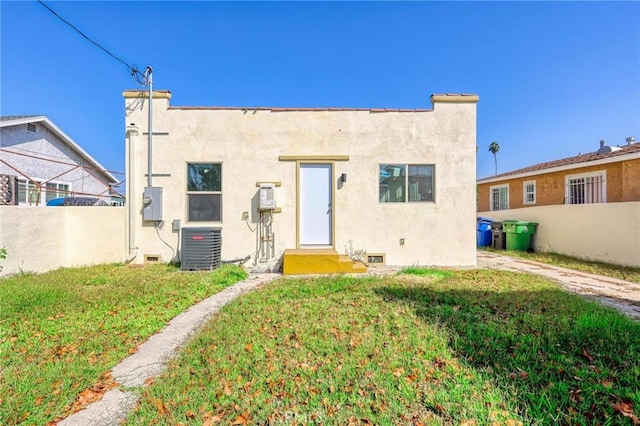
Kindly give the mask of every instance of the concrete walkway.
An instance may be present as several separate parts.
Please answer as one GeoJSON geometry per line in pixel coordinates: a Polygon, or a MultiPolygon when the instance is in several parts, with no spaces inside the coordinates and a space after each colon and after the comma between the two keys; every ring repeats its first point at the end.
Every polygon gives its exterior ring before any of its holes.
{"type": "Polygon", "coordinates": [[[545,264],[529,260],[505,256],[489,252],[478,251],[478,268],[497,269],[537,274],[553,280],[560,283],[568,290],[597,300],[603,304],[617,309],[635,319],[640,321],[640,284],[609,277],[581,272],[570,269],[545,264]]]}
{"type": "Polygon", "coordinates": [[[106,392],[102,399],[91,404],[84,409],[59,422],[59,426],[117,426],[137,404],[141,389],[147,381],[159,376],[165,369],[169,360],[176,356],[179,348],[187,342],[207,321],[225,305],[244,293],[264,285],[280,275],[276,274],[261,274],[251,276],[247,279],[228,288],[198,303],[173,319],[169,323],[162,331],[151,337],[138,348],[137,352],[125,359],[111,370],[112,376],[119,385],[119,387],[106,392]]]}

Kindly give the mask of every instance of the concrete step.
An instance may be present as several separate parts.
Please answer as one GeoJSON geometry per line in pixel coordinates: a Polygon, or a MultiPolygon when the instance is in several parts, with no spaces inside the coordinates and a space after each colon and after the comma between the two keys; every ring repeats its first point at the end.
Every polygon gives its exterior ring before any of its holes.
{"type": "Polygon", "coordinates": [[[284,252],[283,271],[283,275],[321,274],[366,273],[368,268],[362,262],[354,262],[349,256],[339,254],[333,249],[289,249],[284,252]]]}

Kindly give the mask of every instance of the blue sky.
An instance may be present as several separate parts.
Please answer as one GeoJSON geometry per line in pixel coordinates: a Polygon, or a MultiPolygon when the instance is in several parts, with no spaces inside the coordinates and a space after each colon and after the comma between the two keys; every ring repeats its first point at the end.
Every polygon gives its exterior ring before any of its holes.
{"type": "MultiPolygon", "coordinates": [[[[503,172],[533,164],[596,150],[602,137],[612,145],[623,145],[628,135],[640,140],[640,2],[246,2],[48,2],[49,6],[111,52],[142,71],[148,64],[154,68],[154,88],[172,91],[172,106],[245,106],[430,108],[429,96],[433,93],[474,93],[480,96],[477,119],[478,178],[494,175],[494,162],[487,148],[492,140],[499,142],[498,171],[503,172]]],[[[48,117],[111,171],[124,172],[124,90],[139,88],[123,65],[88,42],[36,2],[0,1],[0,114],[5,115],[42,114],[48,117]]]]}

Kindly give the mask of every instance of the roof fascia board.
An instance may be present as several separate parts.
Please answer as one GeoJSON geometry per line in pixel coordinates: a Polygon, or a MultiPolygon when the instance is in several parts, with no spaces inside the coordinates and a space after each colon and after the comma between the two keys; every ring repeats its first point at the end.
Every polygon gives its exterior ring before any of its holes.
{"type": "Polygon", "coordinates": [[[29,117],[12,120],[7,120],[2,122],[2,127],[19,125],[31,123],[37,123],[41,122],[73,150],[90,163],[96,170],[98,172],[104,176],[113,183],[117,183],[119,181],[88,153],[76,143],[72,139],[50,120],[45,116],[35,116],[33,117],[29,117]]]}
{"type": "Polygon", "coordinates": [[[34,116],[30,117],[18,118],[15,119],[0,121],[0,127],[6,127],[19,125],[23,124],[34,123],[40,122],[45,120],[45,116],[34,116]]]}
{"type": "Polygon", "coordinates": [[[618,162],[631,160],[640,158],[640,152],[625,154],[606,158],[598,160],[576,163],[568,165],[559,166],[533,171],[499,177],[484,178],[477,180],[477,184],[493,183],[539,175],[588,167],[608,164],[618,162]]]}

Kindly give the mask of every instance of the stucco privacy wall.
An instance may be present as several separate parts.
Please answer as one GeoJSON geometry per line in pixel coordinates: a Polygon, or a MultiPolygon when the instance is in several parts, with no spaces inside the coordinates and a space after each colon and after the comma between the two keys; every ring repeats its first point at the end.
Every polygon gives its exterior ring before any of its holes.
{"type": "Polygon", "coordinates": [[[536,251],[553,252],[579,257],[625,265],[640,267],[640,202],[542,206],[500,211],[481,212],[477,215],[489,217],[495,220],[513,219],[537,222],[539,223],[534,239],[536,251]]]}
{"type": "Polygon", "coordinates": [[[46,126],[40,122],[35,124],[36,132],[27,131],[25,124],[3,127],[1,128],[0,147],[5,149],[2,153],[2,158],[12,167],[0,162],[0,174],[16,175],[21,178],[28,178],[45,181],[55,178],[52,182],[69,184],[71,190],[78,195],[96,196],[108,194],[108,180],[96,171],[90,172],[85,168],[61,163],[69,163],[92,166],[77,153],[50,131],[46,126]],[[56,161],[45,161],[33,156],[44,158],[53,159],[56,161]]]}
{"type": "Polygon", "coordinates": [[[125,207],[48,207],[44,208],[13,206],[1,206],[0,211],[0,246],[7,247],[8,257],[0,262],[3,267],[2,275],[13,274],[21,271],[42,272],[65,266],[75,266],[117,262],[126,260],[125,220],[125,207]]]}
{"type": "Polygon", "coordinates": [[[286,249],[296,248],[297,161],[281,161],[281,156],[348,156],[348,161],[334,161],[335,221],[335,249],[342,253],[350,240],[354,249],[375,253],[385,253],[387,264],[475,265],[475,186],[476,96],[439,97],[434,99],[434,110],[387,111],[363,110],[304,110],[192,108],[169,107],[170,93],[163,92],[154,93],[153,186],[163,187],[163,221],[157,231],[170,248],[159,238],[153,223],[142,221],[142,193],[146,185],[147,157],[147,95],[143,92],[125,92],[128,155],[127,174],[131,227],[130,233],[131,249],[141,262],[146,254],[159,254],[164,261],[171,260],[178,245],[179,233],[171,230],[172,220],[179,219],[182,226],[222,226],[222,258],[233,259],[254,254],[256,250],[257,196],[256,182],[280,182],[282,186],[276,188],[276,202],[282,213],[275,213],[273,227],[277,257],[286,249]],[[379,164],[435,164],[435,202],[379,203],[379,164]],[[186,175],[188,162],[222,162],[222,222],[187,223],[186,175]],[[243,212],[250,212],[249,226],[241,220],[243,212]],[[343,184],[337,181],[342,172],[347,174],[347,182],[343,184]]]}

